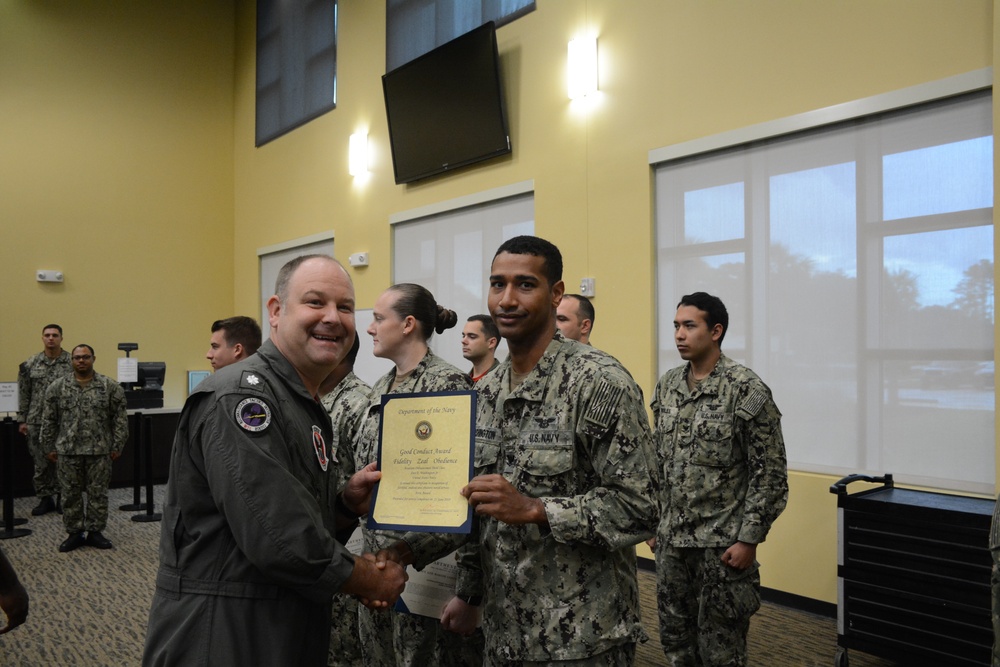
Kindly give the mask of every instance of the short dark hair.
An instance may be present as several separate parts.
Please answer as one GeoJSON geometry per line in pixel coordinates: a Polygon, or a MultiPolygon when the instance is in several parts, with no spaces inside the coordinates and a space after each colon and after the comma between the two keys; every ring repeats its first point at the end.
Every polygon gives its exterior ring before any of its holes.
{"type": "Polygon", "coordinates": [[[678,309],[682,306],[692,306],[706,313],[706,322],[710,330],[717,324],[721,324],[723,328],[722,334],[719,339],[720,347],[728,328],[729,318],[727,310],[721,299],[717,297],[704,292],[697,292],[683,296],[677,305],[678,309]]]}
{"type": "Polygon", "coordinates": [[[261,328],[254,319],[246,316],[235,316],[215,321],[211,328],[212,333],[222,330],[227,345],[231,347],[240,343],[248,356],[254,354],[261,345],[262,337],[261,328]]]}
{"type": "Polygon", "coordinates": [[[298,256],[285,263],[279,271],[276,280],[275,289],[275,293],[280,303],[284,304],[287,298],[287,294],[288,284],[292,276],[302,263],[308,260],[316,258],[320,258],[331,261],[340,266],[342,266],[339,261],[329,255],[316,253],[298,256]]]}
{"type": "Polygon", "coordinates": [[[590,319],[592,327],[595,322],[595,309],[590,299],[584,295],[576,294],[564,294],[562,299],[570,298],[575,299],[578,304],[578,309],[582,315],[582,319],[590,319]]]}
{"type": "Polygon", "coordinates": [[[57,329],[61,337],[63,334],[63,330],[61,326],[57,324],[48,324],[43,327],[42,332],[48,329],[57,329]]]}
{"type": "Polygon", "coordinates": [[[80,344],[75,346],[71,349],[74,350],[83,347],[88,349],[91,355],[92,356],[96,358],[96,354],[91,346],[87,344],[80,344]]]}
{"type": "Polygon", "coordinates": [[[484,334],[488,338],[495,338],[499,344],[502,339],[499,330],[495,322],[490,315],[484,314],[479,314],[468,317],[467,322],[478,322],[481,324],[484,334]]]}
{"type": "Polygon", "coordinates": [[[438,305],[432,293],[423,286],[413,283],[402,283],[389,287],[387,291],[393,291],[399,294],[392,309],[402,318],[413,316],[419,324],[424,341],[428,340],[435,331],[440,333],[457,325],[457,314],[453,311],[438,305]]]}
{"type": "Polygon", "coordinates": [[[562,280],[563,263],[561,254],[558,248],[550,242],[537,236],[523,235],[514,237],[502,243],[495,254],[494,259],[500,254],[505,252],[511,254],[540,256],[544,261],[543,267],[545,274],[550,286],[562,280]]]}

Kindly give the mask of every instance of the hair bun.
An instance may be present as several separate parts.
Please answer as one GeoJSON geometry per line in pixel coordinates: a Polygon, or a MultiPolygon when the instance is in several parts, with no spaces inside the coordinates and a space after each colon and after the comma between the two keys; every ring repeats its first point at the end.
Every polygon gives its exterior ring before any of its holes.
{"type": "Polygon", "coordinates": [[[458,320],[456,312],[438,305],[435,331],[439,334],[446,330],[454,327],[457,323],[458,320]]]}

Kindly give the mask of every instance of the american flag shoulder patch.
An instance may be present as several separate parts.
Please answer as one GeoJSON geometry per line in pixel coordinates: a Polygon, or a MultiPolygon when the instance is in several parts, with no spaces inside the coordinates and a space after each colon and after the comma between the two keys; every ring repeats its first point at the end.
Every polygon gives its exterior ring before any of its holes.
{"type": "Polygon", "coordinates": [[[744,414],[749,418],[753,418],[757,415],[764,405],[766,400],[766,395],[761,390],[752,390],[739,404],[737,411],[744,414]]]}
{"type": "Polygon", "coordinates": [[[602,379],[591,398],[585,418],[589,422],[606,429],[611,425],[617,413],[617,409],[624,392],[624,388],[602,379]]]}

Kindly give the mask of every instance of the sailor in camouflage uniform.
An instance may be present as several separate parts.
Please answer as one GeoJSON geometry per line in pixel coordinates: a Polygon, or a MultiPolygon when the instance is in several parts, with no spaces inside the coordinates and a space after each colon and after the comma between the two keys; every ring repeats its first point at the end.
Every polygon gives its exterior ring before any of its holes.
{"type": "Polygon", "coordinates": [[[59,551],[67,552],[86,544],[103,549],[111,549],[112,543],[101,534],[106,526],[108,513],[108,492],[113,461],[120,457],[128,436],[128,429],[125,394],[120,384],[93,369],[95,355],[90,345],[78,345],[72,352],[73,374],[55,380],[46,391],[40,441],[43,448],[51,454],[56,452],[58,459],[58,475],[62,492],[64,526],[70,536],[59,546],[59,551]],[[86,511],[83,500],[83,492],[87,495],[86,511]]]}
{"type": "Polygon", "coordinates": [[[40,431],[44,406],[45,393],[49,385],[56,379],[72,373],[70,354],[61,348],[63,337],[62,328],[57,324],[50,324],[43,327],[42,336],[44,349],[20,365],[18,375],[18,412],[19,432],[26,437],[28,449],[34,463],[34,486],[39,502],[32,510],[32,515],[39,516],[57,509],[56,497],[59,487],[55,462],[46,457],[48,453],[40,444],[40,431]]]}
{"type": "MultiPolygon", "coordinates": [[[[338,489],[344,488],[355,471],[354,444],[360,432],[369,403],[370,386],[354,374],[353,369],[359,349],[359,338],[355,335],[354,342],[347,356],[320,387],[322,405],[330,417],[333,429],[333,437],[330,448],[332,484],[338,489]]],[[[354,597],[345,595],[333,595],[332,622],[329,653],[329,667],[364,667],[358,627],[358,602],[354,597]]],[[[344,512],[339,503],[334,502],[332,509],[344,512]]]]}
{"type": "MultiPolygon", "coordinates": [[[[360,438],[356,442],[355,460],[358,467],[376,460],[381,417],[382,394],[470,390],[473,385],[468,375],[434,354],[428,347],[428,340],[435,331],[440,333],[458,323],[453,311],[438,306],[432,294],[420,285],[404,283],[388,288],[376,301],[373,311],[373,322],[367,331],[373,338],[375,356],[392,360],[396,366],[375,383],[360,438]]],[[[443,629],[439,618],[390,611],[386,614],[362,608],[359,616],[366,666],[429,667],[481,665],[483,639],[480,631],[467,638],[443,629]]],[[[365,550],[375,552],[395,542],[402,536],[402,532],[383,530],[372,531],[364,526],[365,550]]]]}
{"type": "MultiPolygon", "coordinates": [[[[641,626],[634,545],[652,535],[656,524],[655,454],[640,389],[616,360],[600,351],[563,337],[556,329],[556,309],[564,291],[561,254],[554,245],[537,237],[521,236],[503,243],[493,261],[488,299],[490,311],[509,346],[510,356],[476,386],[479,392],[475,459],[476,477],[461,491],[477,511],[480,553],[487,665],[632,665],[636,643],[646,638],[641,626]]],[[[380,558],[412,561],[419,568],[440,555],[442,536],[409,533],[380,558]]],[[[464,593],[475,593],[477,572],[470,568],[457,587],[464,593]]]]}
{"type": "Polygon", "coordinates": [[[755,550],[787,503],[787,467],[779,413],[767,387],[753,371],[729,359],[720,351],[729,317],[720,299],[704,293],[696,293],[682,298],[675,319],[675,343],[686,364],[668,371],[657,383],[652,404],[662,484],[660,518],[655,547],[661,641],[669,666],[738,666],[746,664],[746,637],[751,615],[760,607],[760,581],[755,550]]]}

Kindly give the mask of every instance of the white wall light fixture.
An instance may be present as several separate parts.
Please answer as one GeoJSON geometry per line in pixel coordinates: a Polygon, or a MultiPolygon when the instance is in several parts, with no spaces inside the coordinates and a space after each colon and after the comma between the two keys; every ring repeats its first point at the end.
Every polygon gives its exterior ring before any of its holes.
{"type": "Polygon", "coordinates": [[[356,177],[363,176],[368,174],[368,135],[366,131],[360,131],[350,135],[349,146],[349,171],[350,175],[356,177]]]}
{"type": "Polygon", "coordinates": [[[593,36],[582,36],[570,41],[568,45],[568,93],[571,100],[584,98],[597,92],[598,84],[597,38],[593,36]]]}

